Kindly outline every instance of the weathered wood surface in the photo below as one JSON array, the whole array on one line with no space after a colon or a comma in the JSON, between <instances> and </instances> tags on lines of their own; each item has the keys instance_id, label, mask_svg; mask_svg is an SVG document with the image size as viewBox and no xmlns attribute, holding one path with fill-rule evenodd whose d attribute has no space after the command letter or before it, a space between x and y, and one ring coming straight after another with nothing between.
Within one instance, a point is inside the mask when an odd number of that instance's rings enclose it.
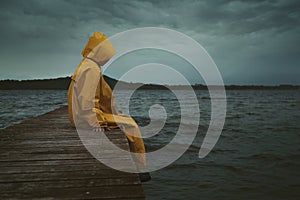
<instances>
[{"instance_id":1,"label":"weathered wood surface","mask_svg":"<svg viewBox=\"0 0 300 200\"><path fill-rule=\"evenodd\" d=\"M7 128L0 131L0 199L37 199L41 198L48 199L145 199L141 184L137 174L125 173L109 168L93 157L86 149L82 143L75 129L70 126L67 114L67 107L63 107L35 118ZM125 135L118 130L110 131L109 139L124 149L128 149L128 144Z\"/></svg>"}]
</instances>

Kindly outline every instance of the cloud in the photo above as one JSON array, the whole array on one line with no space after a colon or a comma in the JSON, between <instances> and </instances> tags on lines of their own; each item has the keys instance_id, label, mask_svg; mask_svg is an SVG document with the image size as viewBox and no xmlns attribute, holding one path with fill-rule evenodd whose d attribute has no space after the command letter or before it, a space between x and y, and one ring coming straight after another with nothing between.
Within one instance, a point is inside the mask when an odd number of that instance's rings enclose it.
<instances>
[{"instance_id":1,"label":"cloud","mask_svg":"<svg viewBox=\"0 0 300 200\"><path fill-rule=\"evenodd\" d=\"M164 1L153 0L145 1L134 0L124 1L106 0L102 1L94 0L47 0L43 1L33 0L21 1L12 0L0 2L0 23L1 27L0 38L0 58L1 78L28 77L44 77L70 75L73 71L80 59L80 52L91 33L95 31L101 31L111 36L116 33L137 27L156 26L174 29L182 32L194 38L207 49L219 67L226 83L278 84L287 81L296 84L300 84L298 79L300 72L299 67L300 61L298 57L300 50L295 44L299 44L300 22L299 12L300 2L296 0L277 1L263 0L234 1L224 0L211 1L207 0L203 1L182 0ZM281 79L280 75L284 72L288 78Z\"/></svg>"}]
</instances>

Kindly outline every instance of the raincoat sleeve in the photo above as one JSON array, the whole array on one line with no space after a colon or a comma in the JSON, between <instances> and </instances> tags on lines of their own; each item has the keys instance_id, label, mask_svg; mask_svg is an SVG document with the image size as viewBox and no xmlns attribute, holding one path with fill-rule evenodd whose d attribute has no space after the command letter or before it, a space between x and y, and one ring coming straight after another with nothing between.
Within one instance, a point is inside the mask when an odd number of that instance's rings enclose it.
<instances>
[{"instance_id":1,"label":"raincoat sleeve","mask_svg":"<svg viewBox=\"0 0 300 200\"><path fill-rule=\"evenodd\" d=\"M99 89L100 69L96 66L83 66L83 71L79 74L81 75L76 78L76 89L78 104L79 107L80 105L80 118L87 122L90 126L95 128L100 127L105 127L106 123L104 118L102 114L101 116L101 112L98 108L98 105L100 101L100 96L97 91ZM89 65L92 63L86 62L84 62L83 65Z\"/></svg>"}]
</instances>

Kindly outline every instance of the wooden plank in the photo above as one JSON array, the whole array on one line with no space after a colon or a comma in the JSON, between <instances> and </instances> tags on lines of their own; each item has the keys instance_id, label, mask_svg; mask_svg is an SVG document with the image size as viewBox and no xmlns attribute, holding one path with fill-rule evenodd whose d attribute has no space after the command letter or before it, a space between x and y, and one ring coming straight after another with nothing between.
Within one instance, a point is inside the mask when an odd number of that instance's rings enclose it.
<instances>
[{"instance_id":1,"label":"wooden plank","mask_svg":"<svg viewBox=\"0 0 300 200\"><path fill-rule=\"evenodd\" d=\"M27 173L48 172L57 172L76 171L80 171L84 170L88 171L103 170L108 168L107 166L103 165L98 165L94 163L96 162L87 162L81 163L83 162L77 163L71 163L65 164L66 161L62 161L63 164L51 164L44 165L46 164L34 165L24 165L23 161L20 165L11 165L1 166L1 170L0 174L12 174ZM129 160L124 158L123 163L122 160L120 162L125 165L128 161ZM31 163L33 162L28 162Z\"/></svg>"},{"instance_id":2,"label":"wooden plank","mask_svg":"<svg viewBox=\"0 0 300 200\"><path fill-rule=\"evenodd\" d=\"M56 180L67 180L88 179L107 179L125 177L138 177L135 175L119 171L113 171L109 168L98 170L97 169L93 170L84 170L84 168L81 168L81 170L66 171L40 172L33 173L29 172L27 173L21 172L23 173L5 174L1 174L0 179L0 183L22 182L27 181L35 181ZM136 181L138 181L137 178Z\"/></svg>"},{"instance_id":3,"label":"wooden plank","mask_svg":"<svg viewBox=\"0 0 300 200\"><path fill-rule=\"evenodd\" d=\"M138 175L119 171L110 168L106 166L92 156L82 143L75 129L71 127L69 121L67 113L67 107L61 108L12 126L0 131L1 136L0 141L0 199L76 199L145 199L145 198ZM109 140L124 150L129 150L127 140L124 134L119 130L114 130L106 134ZM122 165L133 165L132 157L119 156L112 150L108 148L102 151L103 159L109 161L113 158L117 159ZM99 139L97 135L94 140L91 133L85 141L92 147L99 147L95 143L95 139Z\"/></svg>"},{"instance_id":4,"label":"wooden plank","mask_svg":"<svg viewBox=\"0 0 300 200\"><path fill-rule=\"evenodd\" d=\"M57 188L41 188L37 193L35 188L30 188L22 187L22 193L6 192L8 193L1 194L3 198L14 198L23 199L46 198L51 198L55 197L61 199L121 199L125 198L129 199L140 198L144 195L140 188L140 186L136 185L124 185L115 187L109 186L91 187Z\"/></svg>"},{"instance_id":5,"label":"wooden plank","mask_svg":"<svg viewBox=\"0 0 300 200\"><path fill-rule=\"evenodd\" d=\"M60 166L67 165L83 165L88 163L89 164L90 163L99 165L99 164L99 162L93 158L80 159L76 159L68 158L70 159L51 160L39 160L31 161L33 160L10 161L6 161L0 162L0 165L1 169L5 167L25 167L30 166L28 167L37 166L51 166L56 165ZM122 159L118 159L119 162L128 162L128 158L124 158ZM1 173L5 173L4 169ZM100 163L101 167L105 165L101 165Z\"/></svg>"}]
</instances>

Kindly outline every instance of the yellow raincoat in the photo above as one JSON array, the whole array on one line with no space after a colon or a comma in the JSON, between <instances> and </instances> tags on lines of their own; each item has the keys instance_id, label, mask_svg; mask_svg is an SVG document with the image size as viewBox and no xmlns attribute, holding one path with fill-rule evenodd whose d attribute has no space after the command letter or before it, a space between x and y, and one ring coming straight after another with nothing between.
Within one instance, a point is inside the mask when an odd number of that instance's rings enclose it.
<instances>
[{"instance_id":1,"label":"yellow raincoat","mask_svg":"<svg viewBox=\"0 0 300 200\"><path fill-rule=\"evenodd\" d=\"M76 120L76 126L94 128L100 127L107 128L118 128L118 125L122 124L122 129L125 133L129 141L131 151L137 153L143 153L135 159L138 167L146 167L145 153L145 149L139 128L135 121L131 117L119 113L116 106L114 94L113 94L111 89L102 76L101 68L115 53L114 48L107 37L103 33L95 32L90 38L86 46L82 52L83 58L72 77L72 80L68 92L68 105L69 117L72 125L75 126L74 117Z\"/></svg>"}]
</instances>

